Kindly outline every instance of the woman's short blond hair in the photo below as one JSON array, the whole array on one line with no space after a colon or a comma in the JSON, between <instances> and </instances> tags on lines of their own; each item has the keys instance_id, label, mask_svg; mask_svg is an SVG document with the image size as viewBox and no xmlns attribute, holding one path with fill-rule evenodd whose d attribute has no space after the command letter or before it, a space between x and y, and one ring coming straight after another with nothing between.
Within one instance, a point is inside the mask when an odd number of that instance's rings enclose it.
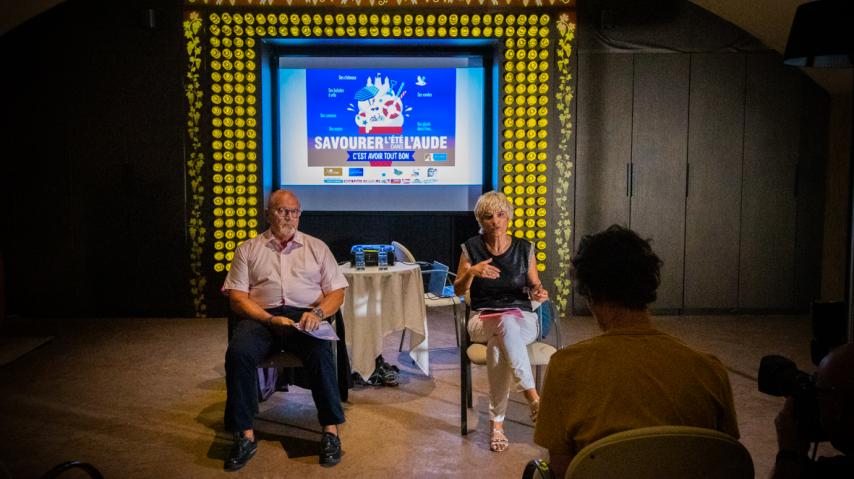
<instances>
[{"instance_id":1,"label":"woman's short blond hair","mask_svg":"<svg viewBox=\"0 0 854 479\"><path fill-rule=\"evenodd\" d=\"M496 191L490 191L480 196L477 201L474 210L475 218L482 229L482 220L487 214L502 210L507 216L509 221L513 219L513 209L511 204L503 193Z\"/></svg>"}]
</instances>

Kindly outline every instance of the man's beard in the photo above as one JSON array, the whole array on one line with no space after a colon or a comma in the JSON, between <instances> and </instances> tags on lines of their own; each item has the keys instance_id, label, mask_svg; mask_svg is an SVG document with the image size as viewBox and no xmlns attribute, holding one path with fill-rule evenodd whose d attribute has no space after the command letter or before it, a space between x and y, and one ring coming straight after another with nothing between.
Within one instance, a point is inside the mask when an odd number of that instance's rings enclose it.
<instances>
[{"instance_id":1,"label":"man's beard","mask_svg":"<svg viewBox=\"0 0 854 479\"><path fill-rule=\"evenodd\" d=\"M289 237L293 235L296 231L296 226L289 224L280 224L276 229L278 230L279 234L285 237Z\"/></svg>"}]
</instances>

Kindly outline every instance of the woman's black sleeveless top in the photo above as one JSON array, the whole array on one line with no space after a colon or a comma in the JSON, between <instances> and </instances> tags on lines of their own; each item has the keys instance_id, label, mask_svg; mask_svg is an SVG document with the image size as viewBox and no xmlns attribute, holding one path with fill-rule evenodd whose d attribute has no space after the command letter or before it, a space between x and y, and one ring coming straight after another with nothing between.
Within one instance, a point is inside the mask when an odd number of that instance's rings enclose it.
<instances>
[{"instance_id":1,"label":"woman's black sleeveless top","mask_svg":"<svg viewBox=\"0 0 854 479\"><path fill-rule=\"evenodd\" d=\"M472 309L495 308L505 308L516 307L524 311L532 311L531 303L524 289L527 284L527 276L532 245L528 241L513 237L510 246L503 254L496 256L490 253L481 235L470 238L463 245L472 266L489 258L493 259L490 264L498 268L501 272L499 278L495 279L474 278L470 289L471 305Z\"/></svg>"}]
</instances>

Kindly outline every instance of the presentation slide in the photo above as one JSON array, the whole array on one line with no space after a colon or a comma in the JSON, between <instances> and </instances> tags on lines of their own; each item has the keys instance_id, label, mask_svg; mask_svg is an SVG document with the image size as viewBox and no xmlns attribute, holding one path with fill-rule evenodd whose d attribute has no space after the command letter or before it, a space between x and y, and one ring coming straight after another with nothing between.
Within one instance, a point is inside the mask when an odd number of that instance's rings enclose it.
<instances>
[{"instance_id":1,"label":"presentation slide","mask_svg":"<svg viewBox=\"0 0 854 479\"><path fill-rule=\"evenodd\" d=\"M323 206L314 209L337 210L425 210L425 194L438 197L429 210L465 211L482 190L483 174L484 71L480 57L347 57L329 58L307 57L280 57L278 74L280 183L283 187L324 199Z\"/></svg>"}]
</instances>

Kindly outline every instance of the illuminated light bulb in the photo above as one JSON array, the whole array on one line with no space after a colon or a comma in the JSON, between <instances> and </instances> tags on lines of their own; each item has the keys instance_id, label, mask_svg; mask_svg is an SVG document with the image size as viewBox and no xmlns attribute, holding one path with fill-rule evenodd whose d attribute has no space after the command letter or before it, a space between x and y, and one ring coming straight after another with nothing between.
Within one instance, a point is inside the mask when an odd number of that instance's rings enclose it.
<instances>
[{"instance_id":1,"label":"illuminated light bulb","mask_svg":"<svg viewBox=\"0 0 854 479\"><path fill-rule=\"evenodd\" d=\"M436 36L436 28L432 26L428 26L426 30L426 34L428 37L432 37Z\"/></svg>"},{"instance_id":2,"label":"illuminated light bulb","mask_svg":"<svg viewBox=\"0 0 854 479\"><path fill-rule=\"evenodd\" d=\"M520 218L518 218L514 220L514 227L518 228L522 228L524 226L525 222L525 221Z\"/></svg>"},{"instance_id":3,"label":"illuminated light bulb","mask_svg":"<svg viewBox=\"0 0 854 479\"><path fill-rule=\"evenodd\" d=\"M514 155L514 159L517 161L522 161L524 158L524 152L520 151L517 151Z\"/></svg>"},{"instance_id":4,"label":"illuminated light bulb","mask_svg":"<svg viewBox=\"0 0 854 479\"><path fill-rule=\"evenodd\" d=\"M520 37L524 37L527 33L527 28L523 26L519 26L516 30L516 35Z\"/></svg>"},{"instance_id":5,"label":"illuminated light bulb","mask_svg":"<svg viewBox=\"0 0 854 479\"><path fill-rule=\"evenodd\" d=\"M505 195L509 195L512 194L513 191L513 187L508 185L509 186L504 186L502 190Z\"/></svg>"},{"instance_id":6,"label":"illuminated light bulb","mask_svg":"<svg viewBox=\"0 0 854 479\"><path fill-rule=\"evenodd\" d=\"M295 37L298 36L299 36L300 31L299 27L295 26L291 26L289 32L290 30L290 35Z\"/></svg>"},{"instance_id":7,"label":"illuminated light bulb","mask_svg":"<svg viewBox=\"0 0 854 479\"><path fill-rule=\"evenodd\" d=\"M524 237L524 232L521 230L515 230L517 231L513 232L513 236L514 236L521 239Z\"/></svg>"},{"instance_id":8,"label":"illuminated light bulb","mask_svg":"<svg viewBox=\"0 0 854 479\"><path fill-rule=\"evenodd\" d=\"M403 18L404 25L412 25L413 21L413 16L410 14L405 14Z\"/></svg>"},{"instance_id":9,"label":"illuminated light bulb","mask_svg":"<svg viewBox=\"0 0 854 479\"><path fill-rule=\"evenodd\" d=\"M350 13L352 14L348 14L346 18L348 26L349 25L355 25L357 21L355 14Z\"/></svg>"},{"instance_id":10,"label":"illuminated light bulb","mask_svg":"<svg viewBox=\"0 0 854 479\"><path fill-rule=\"evenodd\" d=\"M545 185L541 185L537 187L537 189L536 193L539 195L545 195L547 191L547 186Z\"/></svg>"},{"instance_id":11,"label":"illuminated light bulb","mask_svg":"<svg viewBox=\"0 0 854 479\"><path fill-rule=\"evenodd\" d=\"M482 32L484 37L490 37L493 35L493 31L492 27L487 26L485 27L484 27Z\"/></svg>"},{"instance_id":12,"label":"illuminated light bulb","mask_svg":"<svg viewBox=\"0 0 854 479\"><path fill-rule=\"evenodd\" d=\"M415 19L415 25L418 26L423 25L425 21L424 16L422 15L416 15L414 21Z\"/></svg>"},{"instance_id":13,"label":"illuminated light bulb","mask_svg":"<svg viewBox=\"0 0 854 479\"><path fill-rule=\"evenodd\" d=\"M525 168L523 164L519 163L517 164L516 165L514 169L518 173L524 172Z\"/></svg>"},{"instance_id":14,"label":"illuminated light bulb","mask_svg":"<svg viewBox=\"0 0 854 479\"><path fill-rule=\"evenodd\" d=\"M494 28L494 34L496 37L500 37L504 36L504 28L500 26L498 26Z\"/></svg>"},{"instance_id":15,"label":"illuminated light bulb","mask_svg":"<svg viewBox=\"0 0 854 479\"><path fill-rule=\"evenodd\" d=\"M370 25L378 25L379 23L380 18L379 17L377 14L371 14L369 17L369 21Z\"/></svg>"},{"instance_id":16,"label":"illuminated light bulb","mask_svg":"<svg viewBox=\"0 0 854 479\"><path fill-rule=\"evenodd\" d=\"M439 27L437 31L437 33L439 37L443 37L447 35L447 29L444 27Z\"/></svg>"},{"instance_id":17,"label":"illuminated light bulb","mask_svg":"<svg viewBox=\"0 0 854 479\"><path fill-rule=\"evenodd\" d=\"M513 169L512 165L509 163L505 163L503 166L503 171L506 173L511 173ZM509 152L504 152L504 157L505 161L509 161L507 157L508 154L513 155Z\"/></svg>"},{"instance_id":18,"label":"illuminated light bulb","mask_svg":"<svg viewBox=\"0 0 854 479\"><path fill-rule=\"evenodd\" d=\"M366 25L368 22L368 16L365 14L363 13L358 15L358 23L361 25Z\"/></svg>"},{"instance_id":19,"label":"illuminated light bulb","mask_svg":"<svg viewBox=\"0 0 854 479\"><path fill-rule=\"evenodd\" d=\"M547 166L545 163L541 163L536 166L537 173L538 172L543 173L547 171Z\"/></svg>"},{"instance_id":20,"label":"illuminated light bulb","mask_svg":"<svg viewBox=\"0 0 854 479\"><path fill-rule=\"evenodd\" d=\"M300 22L300 18L298 14L294 13L290 15L290 23L293 25L298 25Z\"/></svg>"},{"instance_id":21,"label":"illuminated light bulb","mask_svg":"<svg viewBox=\"0 0 854 479\"><path fill-rule=\"evenodd\" d=\"M504 31L506 36L511 37L515 35L515 27L509 26L504 29Z\"/></svg>"},{"instance_id":22,"label":"illuminated light bulb","mask_svg":"<svg viewBox=\"0 0 854 479\"><path fill-rule=\"evenodd\" d=\"M525 188L523 185L517 185L514 190L517 195L521 195L524 194Z\"/></svg>"},{"instance_id":23,"label":"illuminated light bulb","mask_svg":"<svg viewBox=\"0 0 854 479\"><path fill-rule=\"evenodd\" d=\"M390 36L390 28L386 26L384 26L380 28L380 32L381 36L386 37Z\"/></svg>"}]
</instances>

